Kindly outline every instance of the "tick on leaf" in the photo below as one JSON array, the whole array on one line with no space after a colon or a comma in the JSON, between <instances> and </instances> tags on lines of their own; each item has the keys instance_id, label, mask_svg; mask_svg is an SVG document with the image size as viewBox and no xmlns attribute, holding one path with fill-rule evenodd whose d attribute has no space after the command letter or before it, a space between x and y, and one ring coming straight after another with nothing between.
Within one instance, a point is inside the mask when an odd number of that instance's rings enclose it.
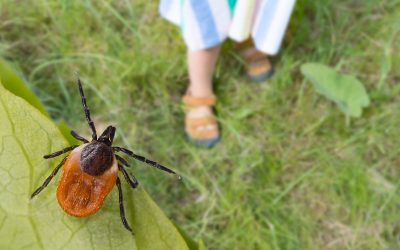
<instances>
[{"instance_id":1,"label":"tick on leaf","mask_svg":"<svg viewBox=\"0 0 400 250\"><path fill-rule=\"evenodd\" d=\"M156 162L139 155L125 148L116 146L112 146L116 128L112 126L108 126L101 135L97 137L95 126L90 116L90 111L86 103L86 98L83 91L80 79L78 78L77 82L82 101L83 107L87 121L92 132L92 138L90 142L72 130L71 135L84 144L71 146L43 157L46 159L52 158L63 154L72 151L69 155L66 156L39 187L32 193L31 198L37 195L45 188L57 173L62 166L63 168L62 175L58 184L56 194L58 202L65 212L73 216L80 217L85 217L96 213L101 207L106 197L111 191L116 184L118 186L120 214L124 227L128 230L133 232L126 219L124 210L122 189L120 180L118 176L119 170L132 188L136 188L139 185L137 179L126 171L125 167L129 167L128 162L115 152L120 152L160 170L177 175L174 171Z\"/></svg>"}]
</instances>

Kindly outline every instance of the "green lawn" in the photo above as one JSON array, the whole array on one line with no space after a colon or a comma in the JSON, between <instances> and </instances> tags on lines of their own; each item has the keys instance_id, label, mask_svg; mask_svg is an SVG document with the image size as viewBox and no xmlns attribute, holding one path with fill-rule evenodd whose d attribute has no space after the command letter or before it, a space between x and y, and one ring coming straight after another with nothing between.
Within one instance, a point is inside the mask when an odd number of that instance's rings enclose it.
<instances>
[{"instance_id":1,"label":"green lawn","mask_svg":"<svg viewBox=\"0 0 400 250\"><path fill-rule=\"evenodd\" d=\"M90 107L100 129L110 123L117 126L117 142L177 170L184 178L182 182L141 165L135 166L135 174L165 213L197 239L203 239L208 249L360 249L400 249L400 87L400 0L386 0L298 1L281 53L273 59L276 69L274 77L266 83L259 84L247 81L242 75L242 66L229 41L225 44L215 77L215 87L218 98L217 110L222 128L222 143L210 150L196 148L186 142L183 132L183 116L180 100L188 81L185 62L185 47L177 28L159 17L157 10L158 1L88 1L13 1L1 0L0 5L0 55L13 63L30 84L55 119L64 118L71 127L87 136L89 132L82 110L75 82L75 72L79 71L84 82ZM318 94L299 72L301 64L312 61L327 64L343 72L356 75L365 85L372 101L361 118L353 119L347 125L345 117L335 105Z\"/></svg>"}]
</instances>

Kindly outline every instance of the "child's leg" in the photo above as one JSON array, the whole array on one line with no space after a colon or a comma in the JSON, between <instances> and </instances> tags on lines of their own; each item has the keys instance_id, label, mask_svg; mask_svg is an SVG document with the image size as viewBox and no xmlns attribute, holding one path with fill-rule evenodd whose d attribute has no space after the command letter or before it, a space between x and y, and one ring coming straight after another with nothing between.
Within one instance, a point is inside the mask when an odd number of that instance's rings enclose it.
<instances>
[{"instance_id":1,"label":"child's leg","mask_svg":"<svg viewBox=\"0 0 400 250\"><path fill-rule=\"evenodd\" d=\"M208 49L193 51L188 50L187 55L189 76L190 78L190 83L188 87L186 95L189 96L191 101L187 101L190 107L187 111L185 120L186 124L186 131L189 137L195 141L195 142L203 145L209 147L213 146L219 139L219 134L218 125L214 116L213 115L212 104L210 104L210 99L213 99L213 95L212 80L215 67L218 57L220 49L220 46L219 46ZM197 105L190 105L190 102L195 103Z\"/></svg>"},{"instance_id":2,"label":"child's leg","mask_svg":"<svg viewBox=\"0 0 400 250\"><path fill-rule=\"evenodd\" d=\"M213 95L212 84L212 79L216 62L218 58L220 50L220 45L212 48L208 49L193 51L188 50L187 54L188 66L190 80L190 84L188 88L189 91L192 96L205 97Z\"/></svg>"}]
</instances>

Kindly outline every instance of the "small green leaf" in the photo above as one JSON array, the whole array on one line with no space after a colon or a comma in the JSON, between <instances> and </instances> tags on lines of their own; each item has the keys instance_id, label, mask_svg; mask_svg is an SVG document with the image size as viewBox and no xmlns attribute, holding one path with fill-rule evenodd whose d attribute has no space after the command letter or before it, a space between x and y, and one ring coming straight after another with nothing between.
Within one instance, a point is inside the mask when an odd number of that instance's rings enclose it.
<instances>
[{"instance_id":1,"label":"small green leaf","mask_svg":"<svg viewBox=\"0 0 400 250\"><path fill-rule=\"evenodd\" d=\"M317 92L325 96L330 100L335 102L342 111L348 116L359 117L362 115L362 108L369 106L370 101L369 97L362 83L354 76L339 74L333 69L324 65L316 63L306 63L301 66L301 71L306 78L312 83Z\"/></svg>"}]
</instances>

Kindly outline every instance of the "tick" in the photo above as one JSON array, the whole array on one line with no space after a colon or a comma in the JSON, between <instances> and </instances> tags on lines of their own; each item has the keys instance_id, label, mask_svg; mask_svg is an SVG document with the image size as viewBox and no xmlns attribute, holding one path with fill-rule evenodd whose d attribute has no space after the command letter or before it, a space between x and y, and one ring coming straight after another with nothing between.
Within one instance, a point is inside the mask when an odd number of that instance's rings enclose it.
<instances>
[{"instance_id":1,"label":"tick","mask_svg":"<svg viewBox=\"0 0 400 250\"><path fill-rule=\"evenodd\" d=\"M46 160L70 152L58 165L39 187L32 193L31 198L39 194L50 182L58 172L60 168L63 168L62 174L57 187L56 196L59 204L64 211L70 215L78 217L84 217L89 216L97 212L101 207L106 197L116 184L119 194L119 202L120 214L124 227L128 230L132 232L132 230L126 219L123 202L123 195L120 180L118 176L119 170L132 188L136 188L139 184L136 178L131 174L126 171L125 167L129 167L128 161L115 153L120 152L160 170L177 175L174 171L156 162L139 155L125 148L116 146L112 146L116 128L112 126L108 126L101 135L97 137L95 126L90 116L90 111L86 103L86 98L82 88L82 84L79 78L77 82L86 118L92 133L92 138L90 142L72 130L71 135L84 144L71 146L50 154L43 156Z\"/></svg>"}]
</instances>

